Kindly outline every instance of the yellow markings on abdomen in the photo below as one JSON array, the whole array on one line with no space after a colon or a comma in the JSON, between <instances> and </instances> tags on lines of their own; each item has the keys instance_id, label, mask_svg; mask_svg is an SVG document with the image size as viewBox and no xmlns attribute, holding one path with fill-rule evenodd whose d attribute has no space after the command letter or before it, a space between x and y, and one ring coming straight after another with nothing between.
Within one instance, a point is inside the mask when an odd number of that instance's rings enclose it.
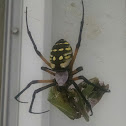
<instances>
[{"instance_id":1,"label":"yellow markings on abdomen","mask_svg":"<svg viewBox=\"0 0 126 126\"><path fill-rule=\"evenodd\" d=\"M65 50L70 51L72 49L69 47L67 48L65 48Z\"/></svg>"},{"instance_id":2,"label":"yellow markings on abdomen","mask_svg":"<svg viewBox=\"0 0 126 126\"><path fill-rule=\"evenodd\" d=\"M62 60L63 58L63 56L61 56L60 55L59 60Z\"/></svg>"},{"instance_id":3,"label":"yellow markings on abdomen","mask_svg":"<svg viewBox=\"0 0 126 126\"><path fill-rule=\"evenodd\" d=\"M51 68L55 68L55 64L50 63L51 67Z\"/></svg>"},{"instance_id":4,"label":"yellow markings on abdomen","mask_svg":"<svg viewBox=\"0 0 126 126\"><path fill-rule=\"evenodd\" d=\"M61 48L57 51L63 51L64 49L65 48Z\"/></svg>"},{"instance_id":5,"label":"yellow markings on abdomen","mask_svg":"<svg viewBox=\"0 0 126 126\"><path fill-rule=\"evenodd\" d=\"M56 59L55 55L53 58L53 61L57 60Z\"/></svg>"},{"instance_id":6,"label":"yellow markings on abdomen","mask_svg":"<svg viewBox=\"0 0 126 126\"><path fill-rule=\"evenodd\" d=\"M64 42L60 43L57 43L54 45L58 45L69 44L68 42Z\"/></svg>"},{"instance_id":7,"label":"yellow markings on abdomen","mask_svg":"<svg viewBox=\"0 0 126 126\"><path fill-rule=\"evenodd\" d=\"M72 53L72 51L66 53L64 53L64 56L71 55Z\"/></svg>"},{"instance_id":8,"label":"yellow markings on abdomen","mask_svg":"<svg viewBox=\"0 0 126 126\"><path fill-rule=\"evenodd\" d=\"M68 55L70 56L65 56L65 59L68 59L72 56Z\"/></svg>"},{"instance_id":9,"label":"yellow markings on abdomen","mask_svg":"<svg viewBox=\"0 0 126 126\"><path fill-rule=\"evenodd\" d=\"M65 61L65 62L60 64L61 69L62 68L66 68L69 64L71 60L71 58Z\"/></svg>"},{"instance_id":10,"label":"yellow markings on abdomen","mask_svg":"<svg viewBox=\"0 0 126 126\"><path fill-rule=\"evenodd\" d=\"M66 44L70 44L67 42L63 43Z\"/></svg>"},{"instance_id":11,"label":"yellow markings on abdomen","mask_svg":"<svg viewBox=\"0 0 126 126\"><path fill-rule=\"evenodd\" d=\"M51 51L56 52L57 52L57 49L54 49Z\"/></svg>"}]
</instances>

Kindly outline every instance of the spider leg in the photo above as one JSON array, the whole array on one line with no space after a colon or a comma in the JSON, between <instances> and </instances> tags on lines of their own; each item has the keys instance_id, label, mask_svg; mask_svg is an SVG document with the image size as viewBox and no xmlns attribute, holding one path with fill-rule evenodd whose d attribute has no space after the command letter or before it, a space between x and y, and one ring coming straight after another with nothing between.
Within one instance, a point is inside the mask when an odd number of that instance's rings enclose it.
<instances>
[{"instance_id":1,"label":"spider leg","mask_svg":"<svg viewBox=\"0 0 126 126\"><path fill-rule=\"evenodd\" d=\"M76 48L72 59L70 63L70 68L72 68L75 60L80 46L82 33L83 29L84 21L84 5L83 0L81 0L82 4L82 12L83 10L82 19L80 25L80 29L77 45L76 43Z\"/></svg>"},{"instance_id":2,"label":"spider leg","mask_svg":"<svg viewBox=\"0 0 126 126\"><path fill-rule=\"evenodd\" d=\"M92 108L90 103L89 102L82 93L80 89L76 83L72 80L71 81L72 83L82 98L90 110L91 111L91 115L90 116L94 115L93 114Z\"/></svg>"},{"instance_id":3,"label":"spider leg","mask_svg":"<svg viewBox=\"0 0 126 126\"><path fill-rule=\"evenodd\" d=\"M34 49L38 56L50 67L51 67L49 62L45 59L39 50L38 50L36 45L34 41L28 26L27 15L27 6L26 8L26 20L27 32L30 39L34 47Z\"/></svg>"},{"instance_id":4,"label":"spider leg","mask_svg":"<svg viewBox=\"0 0 126 126\"><path fill-rule=\"evenodd\" d=\"M42 112L38 113L32 112L32 107L37 93L38 93L50 87L55 86L56 86L56 83L52 83L50 84L45 86L38 89L34 91L32 98L31 104L30 105L29 112L35 114L40 114L48 112L49 110Z\"/></svg>"},{"instance_id":5,"label":"spider leg","mask_svg":"<svg viewBox=\"0 0 126 126\"><path fill-rule=\"evenodd\" d=\"M108 89L104 89L103 87L96 85L92 83L87 79L83 76L79 76L72 79L75 81L76 80L80 80L80 79L84 80L87 84L91 85L105 92L110 92L110 90Z\"/></svg>"},{"instance_id":6,"label":"spider leg","mask_svg":"<svg viewBox=\"0 0 126 126\"><path fill-rule=\"evenodd\" d=\"M18 102L23 103L29 103L27 102L23 102L19 100L18 99L19 96L26 90L33 84L40 83L51 83L55 81L53 80L34 80L32 81L21 91L15 96L15 98Z\"/></svg>"},{"instance_id":7,"label":"spider leg","mask_svg":"<svg viewBox=\"0 0 126 126\"><path fill-rule=\"evenodd\" d=\"M81 66L72 71L72 75L74 75L83 70L83 67Z\"/></svg>"},{"instance_id":8,"label":"spider leg","mask_svg":"<svg viewBox=\"0 0 126 126\"><path fill-rule=\"evenodd\" d=\"M43 67L42 65L41 70L43 70L49 73L54 76L56 75L54 74L56 73L52 72L52 70L46 67Z\"/></svg>"}]
</instances>

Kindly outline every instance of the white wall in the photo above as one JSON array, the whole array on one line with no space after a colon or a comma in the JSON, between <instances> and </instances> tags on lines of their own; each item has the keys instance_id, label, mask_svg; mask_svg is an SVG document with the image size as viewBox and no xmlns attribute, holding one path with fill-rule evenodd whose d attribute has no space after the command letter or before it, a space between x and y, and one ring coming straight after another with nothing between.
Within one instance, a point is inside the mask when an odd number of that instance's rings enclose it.
<instances>
[{"instance_id":1,"label":"white wall","mask_svg":"<svg viewBox=\"0 0 126 126\"><path fill-rule=\"evenodd\" d=\"M126 51L126 36L125 38L126 30L126 17L125 0L84 0L85 8L85 22L81 46L74 67L83 66L85 70L80 73L84 75L88 78L97 77L102 81L103 81L107 84L110 84L111 93L108 94L106 93L98 105L93 109L94 115L90 118L90 122L88 123L82 118L74 121L69 119L62 113L57 109L51 105L50 112L42 115L38 115L30 114L28 111L33 91L38 88L46 84L38 84L35 86L33 86L22 95L21 99L30 102L27 104L20 104L19 126L26 126L28 125L33 126L37 125L38 126L62 126L66 125L73 126L124 126L125 124L126 102L125 98L126 94L126 86L125 81L126 69L125 65L126 63L126 59L125 55ZM49 60L49 52L53 44L60 39L63 38L70 42L74 50L77 41L81 18L82 11L82 7L79 0L35 0L24 0L23 32L22 41L22 50L21 83L21 89L23 89L31 80L36 79L47 79L51 77L43 71L39 70L43 63L35 53L26 31L25 18L25 7L28 6L28 20L30 29L33 35L35 41L39 49L44 55ZM34 104L34 111L43 111L49 109L49 104L46 99L47 99L47 93L45 90L42 94L38 94Z\"/></svg>"},{"instance_id":2,"label":"white wall","mask_svg":"<svg viewBox=\"0 0 126 126\"><path fill-rule=\"evenodd\" d=\"M49 59L49 55L51 47L50 45L51 41L51 0L36 0L38 1L30 0L26 0L24 1L24 5L23 14L24 14L23 19L23 27L22 46L22 53L21 72L21 84L20 89L23 89L30 81L35 80L48 79L50 78L49 74L43 74L43 70L42 72L41 67L42 65L46 66L43 62L36 54L34 50L31 42L29 38L27 33L26 28L25 16L26 6L28 7L28 20L29 28L31 31L33 37L39 50L43 53L46 58ZM34 125L40 126L44 125L48 126L49 124L49 113L37 115L31 114L28 112L31 101L32 95L35 89L45 85L46 84L38 84L31 86L31 88L24 93L20 98L22 100L30 102L27 104L20 104L19 119L19 126L26 126L24 125L36 126ZM33 111L38 112L44 111L49 109L49 105L47 99L48 94L47 90L42 93L44 94L40 93L38 94L35 100L35 103L33 107ZM48 13L47 11L48 8Z\"/></svg>"}]
</instances>

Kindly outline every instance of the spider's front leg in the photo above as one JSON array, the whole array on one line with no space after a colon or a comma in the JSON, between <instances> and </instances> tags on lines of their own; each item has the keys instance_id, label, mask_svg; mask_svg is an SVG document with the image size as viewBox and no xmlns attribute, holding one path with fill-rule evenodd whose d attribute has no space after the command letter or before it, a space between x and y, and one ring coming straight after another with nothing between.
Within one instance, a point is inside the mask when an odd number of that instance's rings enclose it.
<instances>
[{"instance_id":1,"label":"spider's front leg","mask_svg":"<svg viewBox=\"0 0 126 126\"><path fill-rule=\"evenodd\" d=\"M80 30L78 38L78 42L77 42L75 51L72 59L70 63L70 68L72 68L76 58L79 48L80 48L81 40L82 33L84 24L84 5L83 0L81 0L82 4L82 19L80 23Z\"/></svg>"},{"instance_id":2,"label":"spider's front leg","mask_svg":"<svg viewBox=\"0 0 126 126\"><path fill-rule=\"evenodd\" d=\"M82 79L84 82L97 88L105 92L110 92L110 90L109 89L105 89L102 87L98 85L96 85L92 83L87 79L83 76L77 76L79 77L74 77L73 79L74 81Z\"/></svg>"},{"instance_id":3,"label":"spider's front leg","mask_svg":"<svg viewBox=\"0 0 126 126\"><path fill-rule=\"evenodd\" d=\"M27 102L23 102L19 100L18 99L19 96L26 90L33 84L40 83L51 83L55 81L53 80L34 80L32 81L20 92L15 96L15 98L18 102L23 103L29 103Z\"/></svg>"},{"instance_id":4,"label":"spider's front leg","mask_svg":"<svg viewBox=\"0 0 126 126\"><path fill-rule=\"evenodd\" d=\"M56 86L56 82L52 83L43 87L40 88L34 91L32 98L31 104L29 110L30 113L36 114L40 114L48 112L50 110L47 110L43 112L38 113L32 112L32 107L37 93L38 93L50 87L55 86Z\"/></svg>"},{"instance_id":5,"label":"spider's front leg","mask_svg":"<svg viewBox=\"0 0 126 126\"><path fill-rule=\"evenodd\" d=\"M26 20L27 32L30 39L33 45L35 51L40 58L50 67L51 67L50 63L46 60L39 50L38 50L33 38L31 33L29 29L27 17L27 6L26 8Z\"/></svg>"}]
</instances>

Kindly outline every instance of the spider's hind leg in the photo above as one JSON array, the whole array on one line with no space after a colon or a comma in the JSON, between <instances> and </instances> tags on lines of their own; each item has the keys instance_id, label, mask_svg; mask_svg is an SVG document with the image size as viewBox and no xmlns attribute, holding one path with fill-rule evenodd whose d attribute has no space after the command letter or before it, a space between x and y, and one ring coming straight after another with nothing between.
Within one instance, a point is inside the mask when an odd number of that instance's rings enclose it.
<instances>
[{"instance_id":1,"label":"spider's hind leg","mask_svg":"<svg viewBox=\"0 0 126 126\"><path fill-rule=\"evenodd\" d=\"M76 80L80 80L81 79L86 83L95 87L105 92L110 92L110 90L108 89L106 89L98 85L92 83L87 79L83 76L79 76L72 79L75 81Z\"/></svg>"},{"instance_id":2,"label":"spider's hind leg","mask_svg":"<svg viewBox=\"0 0 126 126\"><path fill-rule=\"evenodd\" d=\"M49 110L42 112L38 113L32 112L32 108L35 98L36 94L50 87L55 86L56 86L56 83L55 82L50 84L40 88L34 91L32 98L31 104L29 110L30 113L36 114L40 114L48 112Z\"/></svg>"},{"instance_id":3,"label":"spider's hind leg","mask_svg":"<svg viewBox=\"0 0 126 126\"><path fill-rule=\"evenodd\" d=\"M23 102L19 100L18 99L20 95L24 93L24 91L28 89L31 85L38 83L51 83L55 81L53 80L34 80L32 81L21 91L15 96L15 98L18 102L23 103L29 103L27 102Z\"/></svg>"}]
</instances>

